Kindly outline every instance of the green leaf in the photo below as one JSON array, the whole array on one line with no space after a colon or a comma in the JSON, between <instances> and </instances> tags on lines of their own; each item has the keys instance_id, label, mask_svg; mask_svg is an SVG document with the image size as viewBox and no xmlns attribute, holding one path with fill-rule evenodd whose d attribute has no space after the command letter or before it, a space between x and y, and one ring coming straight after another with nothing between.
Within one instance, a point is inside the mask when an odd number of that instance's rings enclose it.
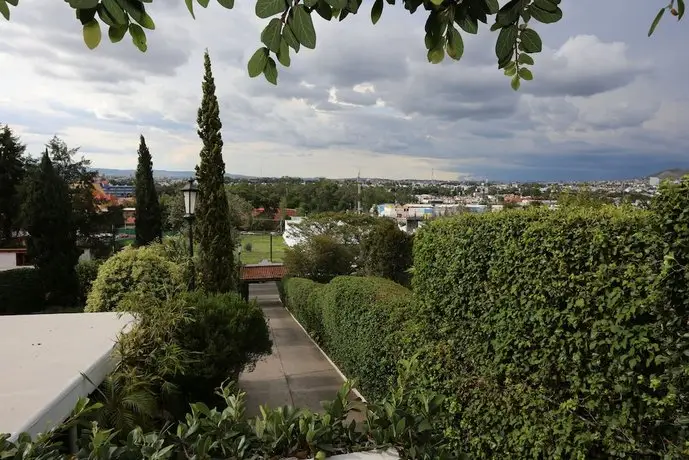
<instances>
[{"instance_id":1,"label":"green leaf","mask_svg":"<svg viewBox=\"0 0 689 460\"><path fill-rule=\"evenodd\" d=\"M128 26L110 26L108 32L109 38L112 43L116 43L122 40L128 29Z\"/></svg>"},{"instance_id":2,"label":"green leaf","mask_svg":"<svg viewBox=\"0 0 689 460\"><path fill-rule=\"evenodd\" d=\"M193 9L193 0L185 0L185 4L186 4L188 10L193 18L195 19L195 15Z\"/></svg>"},{"instance_id":3,"label":"green leaf","mask_svg":"<svg viewBox=\"0 0 689 460\"><path fill-rule=\"evenodd\" d=\"M85 43L89 49L95 49L100 43L102 38L100 24L94 19L89 22L83 26L83 39ZM4 3L4 0L0 0L1 1Z\"/></svg>"},{"instance_id":4,"label":"green leaf","mask_svg":"<svg viewBox=\"0 0 689 460\"><path fill-rule=\"evenodd\" d=\"M333 8L339 10L346 8L348 4L348 0L324 0Z\"/></svg>"},{"instance_id":5,"label":"green leaf","mask_svg":"<svg viewBox=\"0 0 689 460\"><path fill-rule=\"evenodd\" d=\"M266 46L270 50L276 53L279 51L280 45L282 38L281 32L282 26L282 21L278 18L272 18L261 34L261 40Z\"/></svg>"},{"instance_id":6,"label":"green leaf","mask_svg":"<svg viewBox=\"0 0 689 460\"><path fill-rule=\"evenodd\" d=\"M514 49L518 31L517 27L513 25L514 26L510 26L502 28L499 34L498 38L496 42L495 49L496 56L500 59L510 56Z\"/></svg>"},{"instance_id":7,"label":"green leaf","mask_svg":"<svg viewBox=\"0 0 689 460\"><path fill-rule=\"evenodd\" d=\"M267 62L264 68L263 73L267 81L275 85L277 85L278 70L277 69L276 62L270 57L268 57Z\"/></svg>"},{"instance_id":8,"label":"green leaf","mask_svg":"<svg viewBox=\"0 0 689 460\"><path fill-rule=\"evenodd\" d=\"M303 3L306 7L310 8L314 8L321 0L304 0Z\"/></svg>"},{"instance_id":9,"label":"green leaf","mask_svg":"<svg viewBox=\"0 0 689 460\"><path fill-rule=\"evenodd\" d=\"M299 51L300 47L300 43L296 38L292 30L289 18L283 29L282 33L284 39L289 46L297 52Z\"/></svg>"},{"instance_id":10,"label":"green leaf","mask_svg":"<svg viewBox=\"0 0 689 460\"><path fill-rule=\"evenodd\" d=\"M513 76L517 74L517 70L516 67L512 61L511 65L506 66L504 70L504 75L509 76Z\"/></svg>"},{"instance_id":11,"label":"green leaf","mask_svg":"<svg viewBox=\"0 0 689 460\"><path fill-rule=\"evenodd\" d=\"M649 38L654 32L666 9L667 8L661 8L654 19L649 30L648 34Z\"/></svg>"},{"instance_id":12,"label":"green leaf","mask_svg":"<svg viewBox=\"0 0 689 460\"><path fill-rule=\"evenodd\" d=\"M260 18L267 18L284 12L287 8L287 4L285 0L257 0L255 10L256 15Z\"/></svg>"},{"instance_id":13,"label":"green leaf","mask_svg":"<svg viewBox=\"0 0 689 460\"><path fill-rule=\"evenodd\" d=\"M681 20L685 12L685 0L678 0L678 5L677 9L678 13L677 19L680 20Z\"/></svg>"},{"instance_id":14,"label":"green leaf","mask_svg":"<svg viewBox=\"0 0 689 460\"><path fill-rule=\"evenodd\" d=\"M269 50L265 47L261 47L253 54L248 63L248 72L250 77L255 77L261 74L264 70L267 64L269 56Z\"/></svg>"},{"instance_id":15,"label":"green leaf","mask_svg":"<svg viewBox=\"0 0 689 460\"><path fill-rule=\"evenodd\" d=\"M371 20L374 25L378 22L382 14L384 6L383 0L375 0L375 1L371 10Z\"/></svg>"},{"instance_id":16,"label":"green leaf","mask_svg":"<svg viewBox=\"0 0 689 460\"><path fill-rule=\"evenodd\" d=\"M280 44L279 50L277 54L278 61L285 67L289 67L291 63L289 52L289 47L285 39L281 39Z\"/></svg>"},{"instance_id":17,"label":"green leaf","mask_svg":"<svg viewBox=\"0 0 689 460\"><path fill-rule=\"evenodd\" d=\"M496 22L504 27L513 24L518 18L521 4L521 0L512 0L504 5L498 12L496 16Z\"/></svg>"},{"instance_id":18,"label":"green leaf","mask_svg":"<svg viewBox=\"0 0 689 460\"><path fill-rule=\"evenodd\" d=\"M512 89L516 91L519 90L520 86L520 79L519 75L515 75L512 79L511 81L511 85Z\"/></svg>"},{"instance_id":19,"label":"green leaf","mask_svg":"<svg viewBox=\"0 0 689 460\"><path fill-rule=\"evenodd\" d=\"M129 32L132 38L132 41L134 44L140 51L145 52L147 49L147 40L146 35L143 29L137 24L130 24L129 28Z\"/></svg>"},{"instance_id":20,"label":"green leaf","mask_svg":"<svg viewBox=\"0 0 689 460\"><path fill-rule=\"evenodd\" d=\"M7 3L15 7L18 5L18 0L5 0L6 2Z\"/></svg>"},{"instance_id":21,"label":"green leaf","mask_svg":"<svg viewBox=\"0 0 689 460\"><path fill-rule=\"evenodd\" d=\"M2 14L5 18L5 19L9 21L10 19L10 12L9 7L5 1L6 0L0 0L0 14Z\"/></svg>"},{"instance_id":22,"label":"green leaf","mask_svg":"<svg viewBox=\"0 0 689 460\"><path fill-rule=\"evenodd\" d=\"M546 11L551 12L556 12L558 8L556 4L549 0L534 0L532 4L532 6L534 6Z\"/></svg>"},{"instance_id":23,"label":"green leaf","mask_svg":"<svg viewBox=\"0 0 689 460\"><path fill-rule=\"evenodd\" d=\"M102 0L101 4L116 24L121 25L128 24L128 19L124 9L120 6L116 0Z\"/></svg>"},{"instance_id":24,"label":"green leaf","mask_svg":"<svg viewBox=\"0 0 689 460\"><path fill-rule=\"evenodd\" d=\"M210 0L197 0L197 1L203 8L207 8L208 4L209 4Z\"/></svg>"},{"instance_id":25,"label":"green leaf","mask_svg":"<svg viewBox=\"0 0 689 460\"><path fill-rule=\"evenodd\" d=\"M333 9L329 4L324 1L319 1L316 6L316 11L321 17L327 21L331 20L333 16Z\"/></svg>"},{"instance_id":26,"label":"green leaf","mask_svg":"<svg viewBox=\"0 0 689 460\"><path fill-rule=\"evenodd\" d=\"M217 0L218 3L222 6L228 9L232 9L234 6L234 0Z\"/></svg>"},{"instance_id":27,"label":"green leaf","mask_svg":"<svg viewBox=\"0 0 689 460\"><path fill-rule=\"evenodd\" d=\"M305 9L304 5L300 4L293 8L293 20L291 24L294 34L298 41L305 47L310 49L314 49L316 45L316 34L310 14Z\"/></svg>"},{"instance_id":28,"label":"green leaf","mask_svg":"<svg viewBox=\"0 0 689 460\"><path fill-rule=\"evenodd\" d=\"M462 29L468 33L472 34L476 34L478 31L478 23L476 19L471 17L467 14L462 18L458 20L456 18L455 21Z\"/></svg>"},{"instance_id":29,"label":"green leaf","mask_svg":"<svg viewBox=\"0 0 689 460\"><path fill-rule=\"evenodd\" d=\"M533 75L531 71L527 68L523 67L521 67L518 72L519 77L525 80L529 81L533 80Z\"/></svg>"},{"instance_id":30,"label":"green leaf","mask_svg":"<svg viewBox=\"0 0 689 460\"><path fill-rule=\"evenodd\" d=\"M527 28L521 31L520 38L521 44L524 50L528 53L536 53L542 51L542 41L539 35L535 30Z\"/></svg>"},{"instance_id":31,"label":"green leaf","mask_svg":"<svg viewBox=\"0 0 689 460\"><path fill-rule=\"evenodd\" d=\"M73 8L76 9L89 9L96 8L99 2L99 0L68 0L69 5Z\"/></svg>"},{"instance_id":32,"label":"green leaf","mask_svg":"<svg viewBox=\"0 0 689 460\"><path fill-rule=\"evenodd\" d=\"M542 23L547 24L554 23L558 21L562 18L563 14L561 9L557 6L555 12L550 12L539 8L532 5L529 9L529 11L534 19Z\"/></svg>"},{"instance_id":33,"label":"green leaf","mask_svg":"<svg viewBox=\"0 0 689 460\"><path fill-rule=\"evenodd\" d=\"M140 19L136 21L142 26L142 27L151 30L155 30L155 24L152 18L145 12L144 12Z\"/></svg>"},{"instance_id":34,"label":"green leaf","mask_svg":"<svg viewBox=\"0 0 689 460\"><path fill-rule=\"evenodd\" d=\"M519 64L534 65L534 61L532 57L529 55L524 53L520 53L518 59Z\"/></svg>"},{"instance_id":35,"label":"green leaf","mask_svg":"<svg viewBox=\"0 0 689 460\"><path fill-rule=\"evenodd\" d=\"M458 60L462 57L464 50L464 46L463 39L459 31L450 25L447 35L447 40L446 51L449 57L453 59Z\"/></svg>"},{"instance_id":36,"label":"green leaf","mask_svg":"<svg viewBox=\"0 0 689 460\"><path fill-rule=\"evenodd\" d=\"M496 14L499 10L500 9L498 0L484 0L486 4L488 10L490 14Z\"/></svg>"},{"instance_id":37,"label":"green leaf","mask_svg":"<svg viewBox=\"0 0 689 460\"><path fill-rule=\"evenodd\" d=\"M428 51L427 55L428 61L434 64L437 64L443 61L445 54L444 50L442 45L437 47L436 47Z\"/></svg>"}]
</instances>

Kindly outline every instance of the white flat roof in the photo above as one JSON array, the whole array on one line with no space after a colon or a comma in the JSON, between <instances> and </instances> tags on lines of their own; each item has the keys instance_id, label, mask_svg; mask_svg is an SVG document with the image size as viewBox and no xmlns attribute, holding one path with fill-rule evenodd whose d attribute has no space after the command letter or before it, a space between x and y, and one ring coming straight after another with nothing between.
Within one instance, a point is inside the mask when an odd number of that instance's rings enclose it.
<instances>
[{"instance_id":1,"label":"white flat roof","mask_svg":"<svg viewBox=\"0 0 689 460\"><path fill-rule=\"evenodd\" d=\"M113 367L114 363L110 356L120 332L129 330L133 321L132 315L114 313L66 313L30 315L0 316L0 433L10 433L12 441L20 432L27 432L33 436L50 429L65 419L71 412L79 398L90 394L96 387L82 375L82 373L98 386Z\"/></svg>"}]
</instances>

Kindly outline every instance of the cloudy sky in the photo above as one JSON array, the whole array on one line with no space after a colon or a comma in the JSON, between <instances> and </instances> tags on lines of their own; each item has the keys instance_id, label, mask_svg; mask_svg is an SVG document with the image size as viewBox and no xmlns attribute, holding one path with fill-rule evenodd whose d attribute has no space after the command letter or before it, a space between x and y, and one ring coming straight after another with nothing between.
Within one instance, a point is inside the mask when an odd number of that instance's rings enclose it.
<instances>
[{"instance_id":1,"label":"cloudy sky","mask_svg":"<svg viewBox=\"0 0 689 460\"><path fill-rule=\"evenodd\" d=\"M544 52L535 56L534 81L525 83L517 94L510 89L508 80L497 68L493 51L496 35L484 27L477 37L465 37L466 51L462 62L426 63L422 14L409 15L402 5L387 8L376 27L369 22L370 1L365 0L359 14L331 24L314 15L318 36L318 49L292 54L292 67L280 69L278 87L247 75L246 62L260 44L260 32L268 21L254 17L254 1L238 0L236 8L228 11L214 3L191 19L182 0L158 0L148 7L158 29L149 34L149 52L140 54L127 37L115 46L106 39L95 51L88 50L81 40L81 27L68 5L58 0L23 0L12 11L11 23L0 21L0 123L11 125L35 155L55 133L80 150L98 168L135 168L139 133L146 137L157 169L190 170L198 162L199 142L194 126L200 98L203 50L209 48L220 102L227 172L246 175L353 177L359 169L365 177L414 178L487 178L493 180L581 180L645 176L662 169L689 166L689 63L683 53L689 37L689 25L665 18L651 40L645 35L656 11L668 0L564 0L564 19L556 25L536 25L545 43Z\"/></svg>"}]
</instances>

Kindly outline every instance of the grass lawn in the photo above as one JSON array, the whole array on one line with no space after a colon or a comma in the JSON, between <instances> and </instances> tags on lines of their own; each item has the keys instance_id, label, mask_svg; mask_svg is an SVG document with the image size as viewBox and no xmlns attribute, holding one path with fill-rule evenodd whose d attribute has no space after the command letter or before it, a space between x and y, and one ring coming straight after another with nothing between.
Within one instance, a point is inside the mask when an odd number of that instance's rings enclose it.
<instances>
[{"instance_id":1,"label":"grass lawn","mask_svg":"<svg viewBox=\"0 0 689 460\"><path fill-rule=\"evenodd\" d=\"M253 264L258 263L265 259L270 260L270 234L244 234L240 236L242 249L241 256L241 262L245 264ZM272 262L282 262L284 252L286 245L281 235L272 236L273 253ZM252 248L251 252L246 250L246 245L250 241Z\"/></svg>"}]
</instances>

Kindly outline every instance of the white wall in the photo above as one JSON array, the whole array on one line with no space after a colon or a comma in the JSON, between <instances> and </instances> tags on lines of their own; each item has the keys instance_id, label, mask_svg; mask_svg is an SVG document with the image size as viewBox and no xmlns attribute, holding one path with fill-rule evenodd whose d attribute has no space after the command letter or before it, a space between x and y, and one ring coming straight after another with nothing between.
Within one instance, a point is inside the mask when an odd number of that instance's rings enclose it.
<instances>
[{"instance_id":1,"label":"white wall","mask_svg":"<svg viewBox=\"0 0 689 460\"><path fill-rule=\"evenodd\" d=\"M6 252L2 251L4 252L0 252L0 270L7 270L11 269L16 268L16 252Z\"/></svg>"}]
</instances>

